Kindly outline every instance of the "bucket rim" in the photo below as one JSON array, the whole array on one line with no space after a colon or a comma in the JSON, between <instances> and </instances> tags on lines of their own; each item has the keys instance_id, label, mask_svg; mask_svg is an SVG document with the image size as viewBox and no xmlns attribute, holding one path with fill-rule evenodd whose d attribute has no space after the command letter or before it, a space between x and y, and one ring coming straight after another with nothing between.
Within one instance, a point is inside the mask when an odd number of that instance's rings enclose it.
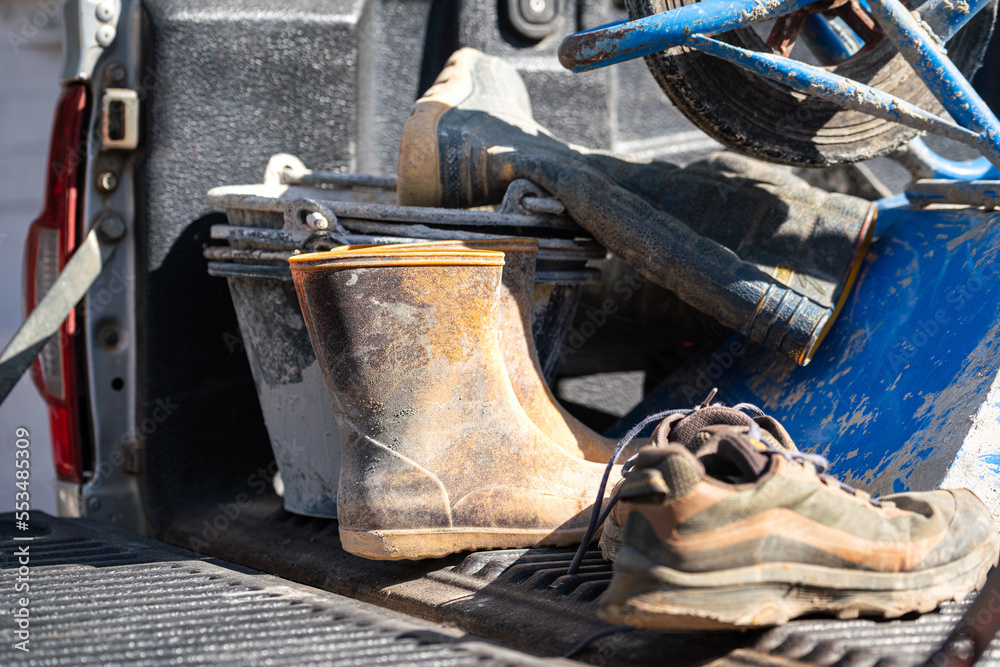
<instances>
[{"instance_id":1,"label":"bucket rim","mask_svg":"<svg viewBox=\"0 0 1000 667\"><path fill-rule=\"evenodd\" d=\"M326 251L297 255L289 258L289 265L292 273L322 270L333 270L387 266L504 266L504 254L498 251L484 250L450 250L442 249L414 250L393 255L390 251L371 252L371 246L343 246Z\"/></svg>"}]
</instances>

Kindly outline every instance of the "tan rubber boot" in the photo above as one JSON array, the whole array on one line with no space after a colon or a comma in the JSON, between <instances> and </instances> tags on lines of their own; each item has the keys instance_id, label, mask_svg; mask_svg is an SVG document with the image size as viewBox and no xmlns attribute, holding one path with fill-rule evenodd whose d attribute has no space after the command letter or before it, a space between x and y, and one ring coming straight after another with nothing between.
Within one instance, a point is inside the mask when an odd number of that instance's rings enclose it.
<instances>
[{"instance_id":1,"label":"tan rubber boot","mask_svg":"<svg viewBox=\"0 0 1000 667\"><path fill-rule=\"evenodd\" d=\"M578 459L550 441L529 419L517 400L504 367L498 336L502 252L433 249L425 252L362 254L334 251L292 257L290 263L305 321L338 415L344 452L338 500L340 537L346 551L372 559L423 559L468 550L574 544L581 541L605 466Z\"/></svg>"},{"instance_id":2,"label":"tan rubber boot","mask_svg":"<svg viewBox=\"0 0 1000 667\"><path fill-rule=\"evenodd\" d=\"M391 254L439 249L464 249L497 251L505 253L500 298L500 343L506 369L519 403L535 425L555 443L573 454L594 462L607 463L617 443L596 433L571 415L561 406L544 380L532 333L532 308L535 266L538 244L534 238L508 238L493 240L437 241L376 246L351 246L337 250L354 253ZM618 458L623 461L628 457L624 455Z\"/></svg>"}]
</instances>

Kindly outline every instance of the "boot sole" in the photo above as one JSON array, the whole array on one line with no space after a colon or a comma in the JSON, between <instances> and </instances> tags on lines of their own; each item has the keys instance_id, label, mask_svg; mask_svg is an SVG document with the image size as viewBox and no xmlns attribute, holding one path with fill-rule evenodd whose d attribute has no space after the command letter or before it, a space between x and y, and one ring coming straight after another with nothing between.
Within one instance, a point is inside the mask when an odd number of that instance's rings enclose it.
<instances>
[{"instance_id":1,"label":"boot sole","mask_svg":"<svg viewBox=\"0 0 1000 667\"><path fill-rule=\"evenodd\" d=\"M462 49L453 54L439 76L437 81L413 106L403 128L398 156L397 179L397 203L401 206L441 206L444 191L440 178L440 156L438 140L438 124L441 117L468 97L472 93L473 83L469 74L470 67L464 63L478 57L478 53L470 49Z\"/></svg>"},{"instance_id":2,"label":"boot sole","mask_svg":"<svg viewBox=\"0 0 1000 667\"><path fill-rule=\"evenodd\" d=\"M343 549L352 554L373 560L417 560L443 557L454 553L485 550L541 547L545 546L558 547L579 544L584 536L584 530L558 531L539 529L468 528L408 529L384 531L352 531L341 528L339 532Z\"/></svg>"},{"instance_id":3,"label":"boot sole","mask_svg":"<svg viewBox=\"0 0 1000 667\"><path fill-rule=\"evenodd\" d=\"M831 613L843 619L867 615L895 618L909 612L929 612L945 600L957 600L983 585L991 566L997 564L997 537L994 533L993 539L958 561L924 571L905 573L883 573L849 570L794 563L771 563L708 573L685 573L658 565L634 549L626 547L617 556L612 584L600 602L599 615L605 621L645 629L664 631L731 630L781 625L796 617L810 613Z\"/></svg>"}]
</instances>

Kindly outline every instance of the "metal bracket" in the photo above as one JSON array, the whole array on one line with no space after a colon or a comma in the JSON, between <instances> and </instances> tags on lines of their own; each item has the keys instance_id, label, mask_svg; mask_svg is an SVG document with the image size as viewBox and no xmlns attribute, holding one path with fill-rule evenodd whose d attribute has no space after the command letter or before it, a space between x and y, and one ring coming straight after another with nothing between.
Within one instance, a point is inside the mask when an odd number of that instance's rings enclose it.
<instances>
[{"instance_id":1,"label":"metal bracket","mask_svg":"<svg viewBox=\"0 0 1000 667\"><path fill-rule=\"evenodd\" d=\"M92 77L95 66L104 49L112 43L117 35L118 22L121 14L121 0L67 0L63 6L65 59L61 80L65 83L73 81L89 81Z\"/></svg>"},{"instance_id":2,"label":"metal bracket","mask_svg":"<svg viewBox=\"0 0 1000 667\"><path fill-rule=\"evenodd\" d=\"M303 198L291 201L284 208L284 224L283 229L287 231L330 232L341 235L348 235L347 230L342 227L333 209L322 202L314 199Z\"/></svg>"},{"instance_id":3,"label":"metal bracket","mask_svg":"<svg viewBox=\"0 0 1000 667\"><path fill-rule=\"evenodd\" d=\"M139 137L138 125L139 121L139 101L138 94L135 90L110 88L105 90L102 100L102 135L101 142L103 150L133 150L138 147Z\"/></svg>"},{"instance_id":4,"label":"metal bracket","mask_svg":"<svg viewBox=\"0 0 1000 667\"><path fill-rule=\"evenodd\" d=\"M516 214L531 216L539 214L548 215L562 215L566 210L564 205L559 200L552 198L538 186L526 179L516 179L509 185L497 213Z\"/></svg>"}]
</instances>

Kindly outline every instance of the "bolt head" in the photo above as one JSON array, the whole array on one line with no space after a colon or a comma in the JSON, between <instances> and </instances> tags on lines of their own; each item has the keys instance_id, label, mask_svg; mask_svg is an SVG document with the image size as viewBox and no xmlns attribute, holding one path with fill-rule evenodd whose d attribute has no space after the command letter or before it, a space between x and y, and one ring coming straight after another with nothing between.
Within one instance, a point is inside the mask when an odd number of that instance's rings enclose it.
<instances>
[{"instance_id":1,"label":"bolt head","mask_svg":"<svg viewBox=\"0 0 1000 667\"><path fill-rule=\"evenodd\" d=\"M101 505L100 499L96 497L91 497L88 502L88 506L90 509L95 511L100 509Z\"/></svg>"},{"instance_id":2,"label":"bolt head","mask_svg":"<svg viewBox=\"0 0 1000 667\"><path fill-rule=\"evenodd\" d=\"M107 0L98 5L95 12L99 21L104 22L109 22L115 17L115 10L114 5L111 1Z\"/></svg>"},{"instance_id":3,"label":"bolt head","mask_svg":"<svg viewBox=\"0 0 1000 667\"><path fill-rule=\"evenodd\" d=\"M110 77L114 82L122 82L126 78L127 72L124 66L119 63L113 63L109 65L107 70Z\"/></svg>"},{"instance_id":4,"label":"bolt head","mask_svg":"<svg viewBox=\"0 0 1000 667\"><path fill-rule=\"evenodd\" d=\"M329 226L329 221L321 214L316 212L312 212L306 215L305 222L311 228L319 230L326 230Z\"/></svg>"},{"instance_id":5,"label":"bolt head","mask_svg":"<svg viewBox=\"0 0 1000 667\"><path fill-rule=\"evenodd\" d=\"M118 327L113 324L106 324L99 329L97 337L100 344L105 348L110 350L116 348L121 341L121 336Z\"/></svg>"},{"instance_id":6,"label":"bolt head","mask_svg":"<svg viewBox=\"0 0 1000 667\"><path fill-rule=\"evenodd\" d=\"M95 37L98 44L102 47L109 47L114 40L116 35L116 29L109 25L102 25L97 31Z\"/></svg>"},{"instance_id":7,"label":"bolt head","mask_svg":"<svg viewBox=\"0 0 1000 667\"><path fill-rule=\"evenodd\" d=\"M112 214L107 216L101 221L99 229L102 235L111 241L116 241L122 238L126 232L126 226L122 218L117 215Z\"/></svg>"},{"instance_id":8,"label":"bolt head","mask_svg":"<svg viewBox=\"0 0 1000 667\"><path fill-rule=\"evenodd\" d=\"M117 178L113 172L104 172L99 175L98 184L101 190L108 192L115 190L118 184Z\"/></svg>"}]
</instances>

